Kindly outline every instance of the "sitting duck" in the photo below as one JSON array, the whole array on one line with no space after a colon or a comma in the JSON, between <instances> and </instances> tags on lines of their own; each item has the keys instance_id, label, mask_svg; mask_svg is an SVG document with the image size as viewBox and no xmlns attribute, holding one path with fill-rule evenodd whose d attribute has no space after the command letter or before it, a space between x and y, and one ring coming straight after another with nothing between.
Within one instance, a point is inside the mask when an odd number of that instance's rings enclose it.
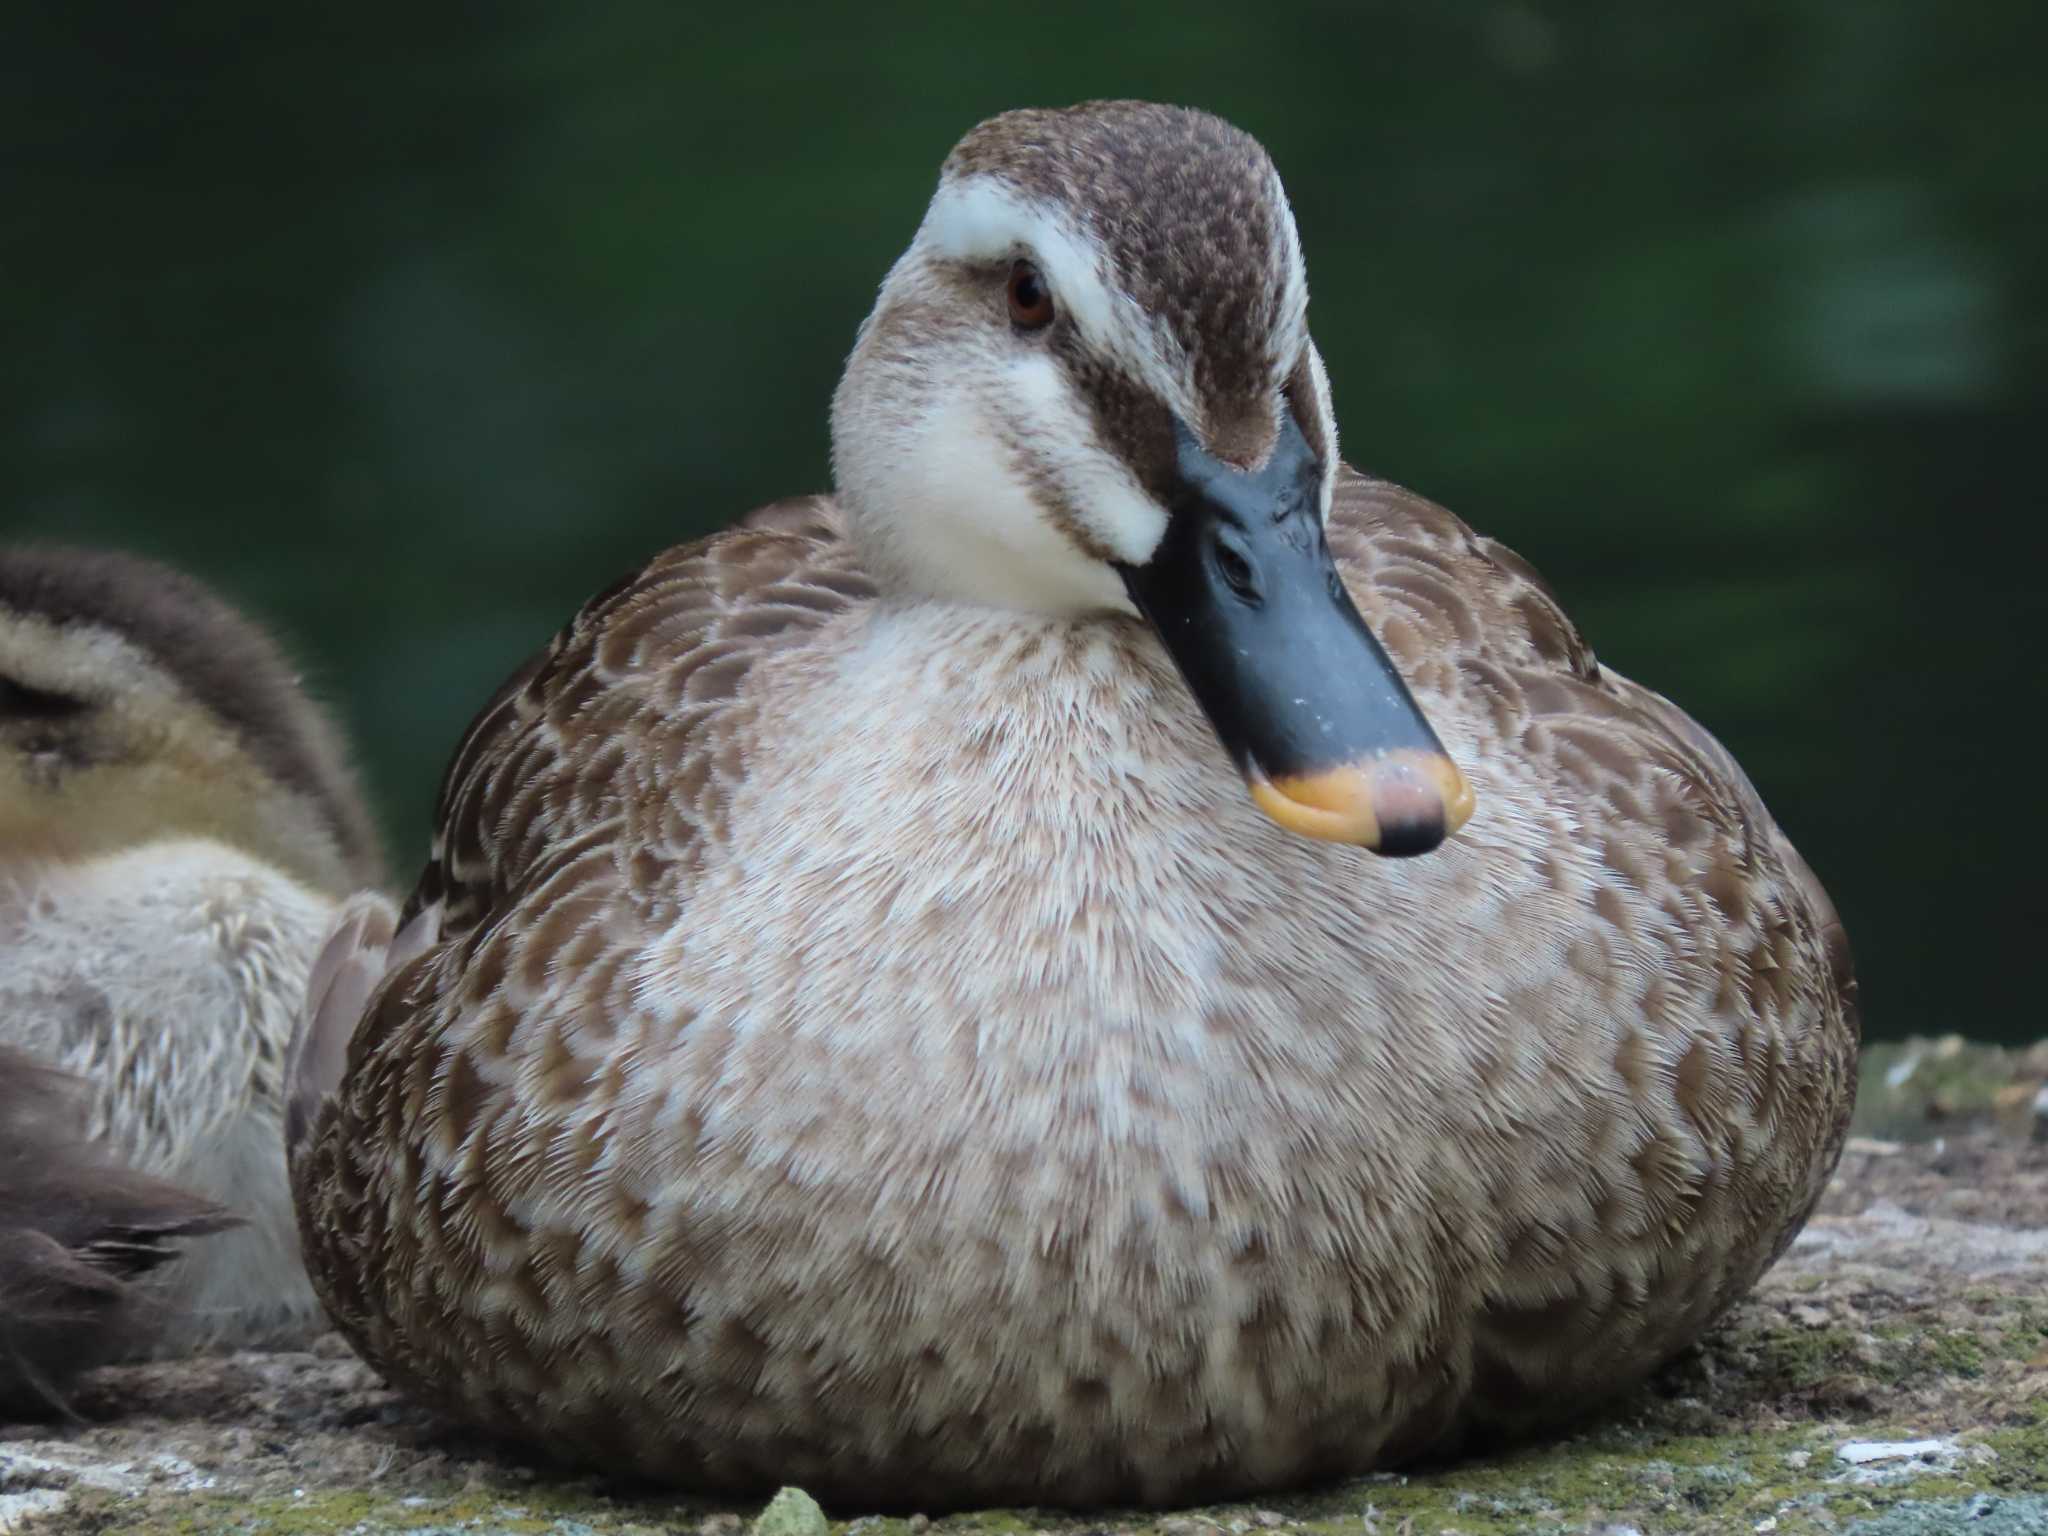
<instances>
[{"instance_id":1,"label":"sitting duck","mask_svg":"<svg viewBox=\"0 0 2048 1536\"><path fill-rule=\"evenodd\" d=\"M570 1462L708 1491L796 1484L846 1508L1180 1502L1285 1489L1564 1422L1648 1374L1739 1298L1805 1222L1843 1145L1859 1041L1847 949L1831 904L1726 750L1670 702L1603 667L1527 563L1424 499L1344 466L1294 221L1272 161L1253 138L1199 111L1123 102L996 116L961 141L854 346L832 407L834 495L777 503L649 563L593 599L483 707L446 771L429 859L403 910L351 902L322 960L295 1073L292 1172L310 1273L333 1318L364 1357L437 1409Z\"/></svg>"},{"instance_id":2,"label":"sitting duck","mask_svg":"<svg viewBox=\"0 0 2048 1536\"><path fill-rule=\"evenodd\" d=\"M122 1176L170 1181L198 1208L232 1210L239 1224L190 1249L150 1283L149 1325L121 1333L123 1351L173 1352L299 1340L325 1326L301 1264L282 1144L286 1057L311 965L339 899L380 879L378 843L335 727L308 698L270 637L195 581L162 565L111 551L22 545L0 549L0 1046L42 1070L44 1090L66 1075L84 1088L72 1138L53 1135L36 1165L45 1184L91 1188L102 1177L78 1157L87 1144Z\"/></svg>"}]
</instances>

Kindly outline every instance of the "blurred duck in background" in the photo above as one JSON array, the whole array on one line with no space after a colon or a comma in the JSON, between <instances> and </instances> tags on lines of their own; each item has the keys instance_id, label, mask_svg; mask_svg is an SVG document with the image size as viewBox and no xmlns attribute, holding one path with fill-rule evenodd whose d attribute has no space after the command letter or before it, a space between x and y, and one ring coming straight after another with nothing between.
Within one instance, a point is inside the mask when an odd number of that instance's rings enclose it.
<instances>
[{"instance_id":1,"label":"blurred duck in background","mask_svg":"<svg viewBox=\"0 0 2048 1536\"><path fill-rule=\"evenodd\" d=\"M289 1341L321 1325L302 1267L283 1160L282 1085L286 1050L315 948L339 896L379 882L383 871L372 823L336 727L304 693L280 650L260 629L184 574L115 552L32 546L0 548L0 1051L0 1168L0 1245L0 1373L14 1360L18 1387L48 1399L65 1369L119 1355ZM205 1236L168 1265L178 1239ZM95 1349L73 1347L98 1322Z\"/></svg>"}]
</instances>

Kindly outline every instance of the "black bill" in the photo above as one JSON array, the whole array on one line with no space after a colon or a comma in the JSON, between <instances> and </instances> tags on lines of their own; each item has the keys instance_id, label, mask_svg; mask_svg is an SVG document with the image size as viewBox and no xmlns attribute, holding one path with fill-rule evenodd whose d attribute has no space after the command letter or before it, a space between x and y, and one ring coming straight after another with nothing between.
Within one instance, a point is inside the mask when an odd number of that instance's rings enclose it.
<instances>
[{"instance_id":1,"label":"black bill","mask_svg":"<svg viewBox=\"0 0 2048 1536\"><path fill-rule=\"evenodd\" d=\"M1351 601L1329 551L1318 510L1322 467L1289 410L1271 455L1257 471L1242 471L1210 454L1178 421L1175 491L1167 533L1149 563L1119 568L1132 598L1154 626L1262 809L1281 825L1304 835L1361 845L1390 856L1428 853L1470 818L1474 798L1395 668Z\"/></svg>"}]
</instances>

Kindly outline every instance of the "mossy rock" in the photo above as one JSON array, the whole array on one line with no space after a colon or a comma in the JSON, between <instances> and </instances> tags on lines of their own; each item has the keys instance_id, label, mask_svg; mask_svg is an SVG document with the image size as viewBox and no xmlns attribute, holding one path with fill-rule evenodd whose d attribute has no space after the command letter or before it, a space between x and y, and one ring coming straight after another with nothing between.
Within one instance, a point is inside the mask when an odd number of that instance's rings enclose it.
<instances>
[{"instance_id":1,"label":"mossy rock","mask_svg":"<svg viewBox=\"0 0 2048 1536\"><path fill-rule=\"evenodd\" d=\"M1267 1531L1315 1536L1565 1536L1569 1534L1910 1536L1949 1529L1972 1536L2030 1536L2048 1498L2048 1146L1975 1112L1950 1122L1942 1140L1853 1147L1808 1232L1721 1325L1603 1417L1549 1441L1447 1467L1379 1475L1285 1498L1155 1513L991 1509L909 1519L821 1509L797 1489L744 1506L641 1491L522 1466L522 1453L462 1436L390 1390L334 1340L317 1349L113 1368L90 1379L81 1422L0 1432L1 1500L7 1517L62 1499L22 1527L26 1532L132 1532L139 1536L373 1536L401 1532L501 1532L540 1536L1261 1536ZM1927 1443L1852 1463L1839 1452L1855 1442ZM1959 1068L1954 1083L1989 1081Z\"/></svg>"}]
</instances>

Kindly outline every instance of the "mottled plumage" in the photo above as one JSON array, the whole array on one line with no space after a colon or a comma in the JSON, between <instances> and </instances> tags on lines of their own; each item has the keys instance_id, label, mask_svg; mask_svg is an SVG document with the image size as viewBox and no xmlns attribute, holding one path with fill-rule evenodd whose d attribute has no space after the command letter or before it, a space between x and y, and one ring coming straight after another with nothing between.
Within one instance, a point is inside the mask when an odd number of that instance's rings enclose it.
<instances>
[{"instance_id":1,"label":"mottled plumage","mask_svg":"<svg viewBox=\"0 0 2048 1536\"><path fill-rule=\"evenodd\" d=\"M801 1485L847 1506L1175 1501L1285 1487L1456 1446L1471 1431L1555 1424L1645 1375L1743 1291L1804 1222L1838 1154L1853 1090L1856 1028L1847 953L1830 904L1727 753L1669 702L1605 670L1526 564L1431 503L1333 465L1326 533L1346 586L1477 795L1474 819L1433 854L1401 862L1294 835L1261 816L1152 626L1092 594L1086 540L1029 577L1042 609L989 601L974 551L940 516L887 500L958 472L950 436L903 425L899 444L940 468L916 483L863 440L934 408L918 369L953 370L1017 419L942 415L948 433L1086 421L1003 367L1039 367L974 282L930 219L863 332L834 423L839 496L775 504L728 532L664 554L593 602L483 710L443 782L434 852L396 932L361 908L322 967L348 982L310 998L308 1128L292 1163L310 1269L335 1320L369 1360L442 1409L572 1460L705 1488ZM1008 137L1118 138L1145 175L1061 190L1105 229L1179 216L1167 188L1258 165L1221 126L1117 106L998 119L968 138L937 201L1036 160ZM1176 262L1097 238L1101 278L1153 317L1237 259L1192 237ZM1036 536L996 523L1014 503L1062 530L1060 497L991 448L987 494L952 514L992 541ZM1335 442L1319 365L1303 341L1257 402L1317 417L1312 442ZM1126 445L1098 429L1052 471L1065 489L1107 486ZM1188 323L1251 357L1283 322L1228 313ZM1141 503L1086 507L1107 542L1142 543ZM1227 400L1161 351L1157 393ZM1121 371L1086 315L1062 345ZM1062 293L1083 280L1031 247Z\"/></svg>"}]
</instances>

